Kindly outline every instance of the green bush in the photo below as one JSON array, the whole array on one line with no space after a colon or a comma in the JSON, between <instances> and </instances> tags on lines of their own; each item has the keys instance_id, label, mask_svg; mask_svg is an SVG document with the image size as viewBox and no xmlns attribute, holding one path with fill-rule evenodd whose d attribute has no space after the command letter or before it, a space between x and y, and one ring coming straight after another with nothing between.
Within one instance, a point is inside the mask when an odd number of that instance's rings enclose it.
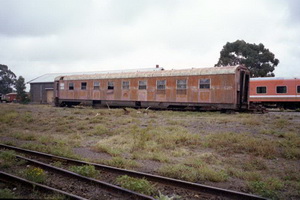
<instances>
[{"instance_id":1,"label":"green bush","mask_svg":"<svg viewBox=\"0 0 300 200\"><path fill-rule=\"evenodd\" d=\"M13 111L11 112L3 113L3 115L0 115L0 122L2 122L10 125L14 123L14 122L17 118L19 115L17 112Z\"/></svg>"},{"instance_id":2,"label":"green bush","mask_svg":"<svg viewBox=\"0 0 300 200\"><path fill-rule=\"evenodd\" d=\"M91 135L99 135L110 134L110 132L108 128L107 128L103 125L97 125L94 129L90 134Z\"/></svg>"},{"instance_id":3,"label":"green bush","mask_svg":"<svg viewBox=\"0 0 300 200\"><path fill-rule=\"evenodd\" d=\"M202 165L200 162L199 165L195 167L187 166L182 164L172 165L168 164L163 166L159 169L159 173L164 176L167 176L172 178L181 179L188 181L194 182L199 181L223 182L227 180L228 176L226 172L222 170L216 170L211 168L206 165Z\"/></svg>"},{"instance_id":4,"label":"green bush","mask_svg":"<svg viewBox=\"0 0 300 200\"><path fill-rule=\"evenodd\" d=\"M121 187L134 191L144 194L148 195L152 195L155 191L155 187L148 181L144 179L135 178L125 175L121 176L120 176L116 179L116 183L120 185L121 185Z\"/></svg>"},{"instance_id":5,"label":"green bush","mask_svg":"<svg viewBox=\"0 0 300 200\"><path fill-rule=\"evenodd\" d=\"M68 169L70 169L70 171L72 171L81 175L94 178L98 176L99 172L99 171L96 170L94 166L90 165L85 165L81 166L72 166Z\"/></svg>"},{"instance_id":6,"label":"green bush","mask_svg":"<svg viewBox=\"0 0 300 200\"><path fill-rule=\"evenodd\" d=\"M41 183L45 182L45 181L47 177L46 173L43 169L36 167L31 167L27 168L24 172L25 178L29 180L34 182Z\"/></svg>"},{"instance_id":7,"label":"green bush","mask_svg":"<svg viewBox=\"0 0 300 200\"><path fill-rule=\"evenodd\" d=\"M253 181L248 183L249 188L252 192L257 193L265 197L276 199L278 198L278 191L283 188L284 185L282 181L276 178L269 178L264 181Z\"/></svg>"},{"instance_id":8,"label":"green bush","mask_svg":"<svg viewBox=\"0 0 300 200\"><path fill-rule=\"evenodd\" d=\"M14 192L10 191L12 190L5 188L4 189L0 189L0 199L12 199L16 198Z\"/></svg>"},{"instance_id":9,"label":"green bush","mask_svg":"<svg viewBox=\"0 0 300 200\"><path fill-rule=\"evenodd\" d=\"M14 151L2 151L4 152L0 152L0 166L4 168L8 168L16 164L16 155Z\"/></svg>"}]
</instances>

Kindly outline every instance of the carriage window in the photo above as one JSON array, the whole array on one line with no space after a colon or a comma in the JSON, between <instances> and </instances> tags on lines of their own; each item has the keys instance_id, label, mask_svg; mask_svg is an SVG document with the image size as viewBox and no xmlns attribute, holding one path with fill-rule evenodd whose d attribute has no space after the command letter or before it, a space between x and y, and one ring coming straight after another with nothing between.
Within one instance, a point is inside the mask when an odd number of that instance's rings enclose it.
<instances>
[{"instance_id":1,"label":"carriage window","mask_svg":"<svg viewBox=\"0 0 300 200\"><path fill-rule=\"evenodd\" d=\"M129 88L129 81L124 81L123 80L122 85L123 90L128 90Z\"/></svg>"},{"instance_id":2,"label":"carriage window","mask_svg":"<svg viewBox=\"0 0 300 200\"><path fill-rule=\"evenodd\" d=\"M265 86L260 86L262 87L257 87L256 90L257 94L267 93L265 92L267 91Z\"/></svg>"},{"instance_id":3,"label":"carriage window","mask_svg":"<svg viewBox=\"0 0 300 200\"><path fill-rule=\"evenodd\" d=\"M60 83L60 90L64 90L64 83Z\"/></svg>"},{"instance_id":4,"label":"carriage window","mask_svg":"<svg viewBox=\"0 0 300 200\"><path fill-rule=\"evenodd\" d=\"M297 93L300 93L300 85L298 86L297 87Z\"/></svg>"},{"instance_id":5,"label":"carriage window","mask_svg":"<svg viewBox=\"0 0 300 200\"><path fill-rule=\"evenodd\" d=\"M287 87L285 86L277 86L276 91L278 93L287 93Z\"/></svg>"},{"instance_id":6,"label":"carriage window","mask_svg":"<svg viewBox=\"0 0 300 200\"><path fill-rule=\"evenodd\" d=\"M114 90L114 82L113 81L109 81L108 84L108 88L106 89L110 90Z\"/></svg>"},{"instance_id":7,"label":"carriage window","mask_svg":"<svg viewBox=\"0 0 300 200\"><path fill-rule=\"evenodd\" d=\"M100 88L100 82L94 82L94 90L99 90Z\"/></svg>"},{"instance_id":8,"label":"carriage window","mask_svg":"<svg viewBox=\"0 0 300 200\"><path fill-rule=\"evenodd\" d=\"M186 89L187 87L187 80L177 80L177 89Z\"/></svg>"},{"instance_id":9,"label":"carriage window","mask_svg":"<svg viewBox=\"0 0 300 200\"><path fill-rule=\"evenodd\" d=\"M199 84L199 88L202 89L210 89L210 79L200 79Z\"/></svg>"},{"instance_id":10,"label":"carriage window","mask_svg":"<svg viewBox=\"0 0 300 200\"><path fill-rule=\"evenodd\" d=\"M142 90L147 89L147 81L139 81L139 90Z\"/></svg>"},{"instance_id":11,"label":"carriage window","mask_svg":"<svg viewBox=\"0 0 300 200\"><path fill-rule=\"evenodd\" d=\"M69 83L69 90L74 90L74 83Z\"/></svg>"},{"instance_id":12,"label":"carriage window","mask_svg":"<svg viewBox=\"0 0 300 200\"><path fill-rule=\"evenodd\" d=\"M165 90L166 86L166 80L157 80L157 90Z\"/></svg>"},{"instance_id":13,"label":"carriage window","mask_svg":"<svg viewBox=\"0 0 300 200\"><path fill-rule=\"evenodd\" d=\"M87 82L81 82L81 90L86 90L87 86Z\"/></svg>"}]
</instances>

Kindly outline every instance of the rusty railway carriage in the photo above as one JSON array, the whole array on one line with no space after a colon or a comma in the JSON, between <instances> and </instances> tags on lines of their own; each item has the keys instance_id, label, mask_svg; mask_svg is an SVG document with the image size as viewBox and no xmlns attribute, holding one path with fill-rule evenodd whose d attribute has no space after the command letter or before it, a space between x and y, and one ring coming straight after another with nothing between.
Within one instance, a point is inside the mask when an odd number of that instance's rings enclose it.
<instances>
[{"instance_id":1,"label":"rusty railway carriage","mask_svg":"<svg viewBox=\"0 0 300 200\"><path fill-rule=\"evenodd\" d=\"M263 78L251 78L250 83L250 101L257 104L262 104L263 106L270 107L295 108L300 108L300 78L286 78L268 77Z\"/></svg>"},{"instance_id":2,"label":"rusty railway carriage","mask_svg":"<svg viewBox=\"0 0 300 200\"><path fill-rule=\"evenodd\" d=\"M249 70L243 66L235 66L232 67L197 68L180 70L170 70L139 72L130 72L84 75L60 76L55 78L55 102L56 106L69 106L83 104L96 106L125 107L130 107L157 108L203 110L235 110L248 109L249 103Z\"/></svg>"}]
</instances>

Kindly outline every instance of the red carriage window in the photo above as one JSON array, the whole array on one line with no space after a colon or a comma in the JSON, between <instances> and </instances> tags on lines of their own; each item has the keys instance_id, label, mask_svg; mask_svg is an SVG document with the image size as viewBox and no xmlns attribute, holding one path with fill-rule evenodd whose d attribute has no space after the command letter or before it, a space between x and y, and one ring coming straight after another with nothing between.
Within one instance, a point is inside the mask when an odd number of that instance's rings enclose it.
<instances>
[{"instance_id":1,"label":"red carriage window","mask_svg":"<svg viewBox=\"0 0 300 200\"><path fill-rule=\"evenodd\" d=\"M177 89L187 89L187 80L185 79L181 80L177 80Z\"/></svg>"},{"instance_id":2,"label":"red carriage window","mask_svg":"<svg viewBox=\"0 0 300 200\"><path fill-rule=\"evenodd\" d=\"M87 82L81 82L81 90L86 90L87 86Z\"/></svg>"},{"instance_id":3,"label":"red carriage window","mask_svg":"<svg viewBox=\"0 0 300 200\"><path fill-rule=\"evenodd\" d=\"M94 90L99 90L100 88L100 82L94 82Z\"/></svg>"},{"instance_id":4,"label":"red carriage window","mask_svg":"<svg viewBox=\"0 0 300 200\"><path fill-rule=\"evenodd\" d=\"M287 86L277 86L276 91L278 93L287 93Z\"/></svg>"},{"instance_id":5,"label":"red carriage window","mask_svg":"<svg viewBox=\"0 0 300 200\"><path fill-rule=\"evenodd\" d=\"M210 79L200 79L199 84L199 88L202 89L210 89Z\"/></svg>"},{"instance_id":6,"label":"red carriage window","mask_svg":"<svg viewBox=\"0 0 300 200\"><path fill-rule=\"evenodd\" d=\"M300 93L300 85L298 86L297 87L297 93Z\"/></svg>"},{"instance_id":7,"label":"red carriage window","mask_svg":"<svg viewBox=\"0 0 300 200\"><path fill-rule=\"evenodd\" d=\"M166 80L157 80L157 90L165 90L166 86Z\"/></svg>"},{"instance_id":8,"label":"red carriage window","mask_svg":"<svg viewBox=\"0 0 300 200\"><path fill-rule=\"evenodd\" d=\"M110 90L114 90L114 82L112 81L108 81L108 88L106 89Z\"/></svg>"},{"instance_id":9,"label":"red carriage window","mask_svg":"<svg viewBox=\"0 0 300 200\"><path fill-rule=\"evenodd\" d=\"M256 88L257 94L259 94L266 93L267 91L266 87L264 86L260 86L262 87L258 87Z\"/></svg>"},{"instance_id":10,"label":"red carriage window","mask_svg":"<svg viewBox=\"0 0 300 200\"><path fill-rule=\"evenodd\" d=\"M123 80L122 85L123 90L128 90L129 88L129 81L124 81Z\"/></svg>"},{"instance_id":11,"label":"red carriage window","mask_svg":"<svg viewBox=\"0 0 300 200\"><path fill-rule=\"evenodd\" d=\"M74 83L69 83L69 90L74 90Z\"/></svg>"},{"instance_id":12,"label":"red carriage window","mask_svg":"<svg viewBox=\"0 0 300 200\"><path fill-rule=\"evenodd\" d=\"M138 86L139 90L141 90L147 89L147 81L139 81L139 88Z\"/></svg>"}]
</instances>

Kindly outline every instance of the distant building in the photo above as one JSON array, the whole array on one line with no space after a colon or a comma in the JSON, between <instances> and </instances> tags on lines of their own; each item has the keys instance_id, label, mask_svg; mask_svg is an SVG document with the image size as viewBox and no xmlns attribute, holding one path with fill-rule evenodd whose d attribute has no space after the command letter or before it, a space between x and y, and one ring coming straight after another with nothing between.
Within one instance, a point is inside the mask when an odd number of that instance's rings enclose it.
<instances>
[{"instance_id":1,"label":"distant building","mask_svg":"<svg viewBox=\"0 0 300 200\"><path fill-rule=\"evenodd\" d=\"M14 93L9 93L5 95L0 95L0 102L8 102L6 103L12 102L16 102L17 97L17 93L13 92Z\"/></svg>"},{"instance_id":2,"label":"distant building","mask_svg":"<svg viewBox=\"0 0 300 200\"><path fill-rule=\"evenodd\" d=\"M34 79L28 82L26 82L30 84L30 98L32 103L47 104L51 104L53 103L54 95L54 79L59 76L76 75L97 74L114 73L131 72L156 71L163 70L163 68L161 68L157 65L156 64L156 68L132 69L122 70L104 71L84 72L63 73L51 73L45 74Z\"/></svg>"}]
</instances>

